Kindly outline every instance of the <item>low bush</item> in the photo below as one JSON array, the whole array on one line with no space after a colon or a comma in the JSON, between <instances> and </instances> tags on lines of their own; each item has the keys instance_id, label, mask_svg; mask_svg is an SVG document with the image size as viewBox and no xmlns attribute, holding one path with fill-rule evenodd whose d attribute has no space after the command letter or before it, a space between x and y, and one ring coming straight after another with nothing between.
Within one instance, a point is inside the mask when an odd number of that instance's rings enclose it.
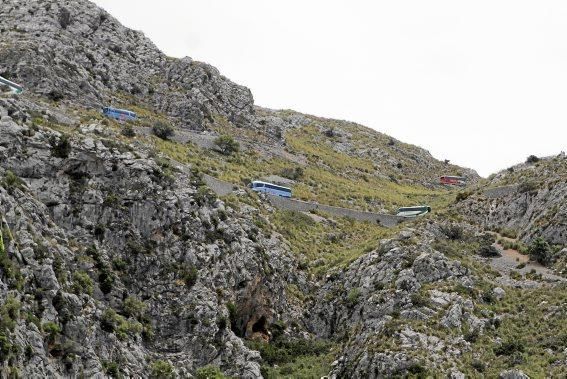
<instances>
[{"instance_id":1,"label":"low bush","mask_svg":"<svg viewBox=\"0 0 567 379\"><path fill-rule=\"evenodd\" d=\"M133 296L129 296L124 300L123 304L123 308L124 314L128 317L133 317L139 319L143 316L146 308L146 304L140 300Z\"/></svg>"},{"instance_id":2,"label":"low bush","mask_svg":"<svg viewBox=\"0 0 567 379\"><path fill-rule=\"evenodd\" d=\"M219 368L219 367L211 365L208 365L197 369L196 374L196 379L225 379L226 377Z\"/></svg>"},{"instance_id":3,"label":"low bush","mask_svg":"<svg viewBox=\"0 0 567 379\"><path fill-rule=\"evenodd\" d=\"M198 271L196 267L191 265L191 266L184 268L181 275L183 280L188 288L192 288L196 283L198 278Z\"/></svg>"},{"instance_id":4,"label":"low bush","mask_svg":"<svg viewBox=\"0 0 567 379\"><path fill-rule=\"evenodd\" d=\"M456 202L458 202L466 200L472 193L467 191L463 191L465 192L459 192L456 196Z\"/></svg>"},{"instance_id":5,"label":"low bush","mask_svg":"<svg viewBox=\"0 0 567 379\"><path fill-rule=\"evenodd\" d=\"M493 349L494 353L498 356L503 355L511 355L517 352L520 353L524 352L525 348L523 341L516 339L512 339L505 341L498 346Z\"/></svg>"},{"instance_id":6,"label":"low bush","mask_svg":"<svg viewBox=\"0 0 567 379\"><path fill-rule=\"evenodd\" d=\"M418 307L422 307L429 306L430 304L430 298L425 295L421 293L415 293L411 295L411 301L414 306Z\"/></svg>"},{"instance_id":7,"label":"low bush","mask_svg":"<svg viewBox=\"0 0 567 379\"><path fill-rule=\"evenodd\" d=\"M58 140L54 137L51 138L50 142L52 149L52 156L65 159L68 158L72 148L69 138L66 134L63 134Z\"/></svg>"},{"instance_id":8,"label":"low bush","mask_svg":"<svg viewBox=\"0 0 567 379\"><path fill-rule=\"evenodd\" d=\"M161 122L156 122L152 128L152 130L153 134L160 138L164 140L167 140L175 134L174 129L171 125Z\"/></svg>"},{"instance_id":9,"label":"low bush","mask_svg":"<svg viewBox=\"0 0 567 379\"><path fill-rule=\"evenodd\" d=\"M505 237L513 239L517 238L518 234L518 233L516 230L508 228L503 228L500 230L500 234Z\"/></svg>"},{"instance_id":10,"label":"low bush","mask_svg":"<svg viewBox=\"0 0 567 379\"><path fill-rule=\"evenodd\" d=\"M50 344L54 343L54 342L56 338L61 332L62 331L61 327L57 324L53 322L47 322L42 325L42 329L44 333L46 333L47 340Z\"/></svg>"},{"instance_id":11,"label":"low bush","mask_svg":"<svg viewBox=\"0 0 567 379\"><path fill-rule=\"evenodd\" d=\"M101 271L98 278L99 282L99 286L101 290L104 294L109 294L112 290L114 282L114 277L111 272L107 267L104 267L100 269Z\"/></svg>"},{"instance_id":12,"label":"low bush","mask_svg":"<svg viewBox=\"0 0 567 379\"><path fill-rule=\"evenodd\" d=\"M17 299L10 295L9 295L4 304L0 308L0 333L7 331L13 331L16 325L17 318L19 320L21 304Z\"/></svg>"},{"instance_id":13,"label":"low bush","mask_svg":"<svg viewBox=\"0 0 567 379\"><path fill-rule=\"evenodd\" d=\"M441 233L442 232L448 239L453 240L460 240L463 238L464 234L463 228L461 226L454 224L447 224L440 226Z\"/></svg>"},{"instance_id":14,"label":"low bush","mask_svg":"<svg viewBox=\"0 0 567 379\"><path fill-rule=\"evenodd\" d=\"M24 186L25 182L11 171L7 170L5 174L3 179L2 184L5 188L15 188L22 189Z\"/></svg>"},{"instance_id":15,"label":"low bush","mask_svg":"<svg viewBox=\"0 0 567 379\"><path fill-rule=\"evenodd\" d=\"M194 198L197 204L201 206L205 205L209 205L213 204L216 199L216 197L212 191L206 186L200 186L197 191L197 192L194 196Z\"/></svg>"},{"instance_id":16,"label":"low bush","mask_svg":"<svg viewBox=\"0 0 567 379\"><path fill-rule=\"evenodd\" d=\"M538 157L534 155L530 155L526 160L526 163L535 163L539 161L541 159L539 158Z\"/></svg>"},{"instance_id":17,"label":"low bush","mask_svg":"<svg viewBox=\"0 0 567 379\"><path fill-rule=\"evenodd\" d=\"M531 259L536 261L544 265L549 265L553 263L554 259L552 250L549 244L542 238L538 237L532 241L528 248L528 252Z\"/></svg>"},{"instance_id":18,"label":"low bush","mask_svg":"<svg viewBox=\"0 0 567 379\"><path fill-rule=\"evenodd\" d=\"M251 341L247 343L252 349L260 351L263 361L272 366L284 364L292 361L301 356L309 356L326 354L331 349L331 344L325 341L312 339L288 339L283 337L278 339L274 339L270 344L257 341Z\"/></svg>"},{"instance_id":19,"label":"low bush","mask_svg":"<svg viewBox=\"0 0 567 379\"><path fill-rule=\"evenodd\" d=\"M166 361L160 360L155 360L150 366L150 378L161 379L171 379L175 378L175 373L172 364Z\"/></svg>"},{"instance_id":20,"label":"low bush","mask_svg":"<svg viewBox=\"0 0 567 379\"><path fill-rule=\"evenodd\" d=\"M231 155L238 152L240 147L238 142L234 140L232 136L226 135L221 135L214 141L217 146L219 152L224 155Z\"/></svg>"},{"instance_id":21,"label":"low bush","mask_svg":"<svg viewBox=\"0 0 567 379\"><path fill-rule=\"evenodd\" d=\"M136 136L136 134L132 126L131 125L127 125L123 127L121 131L121 134L126 137L131 138L135 136Z\"/></svg>"},{"instance_id":22,"label":"low bush","mask_svg":"<svg viewBox=\"0 0 567 379\"><path fill-rule=\"evenodd\" d=\"M229 317L231 329L237 336L241 336L242 332L238 329L237 316L237 310L236 306L233 302L229 302L226 306L229 313Z\"/></svg>"},{"instance_id":23,"label":"low bush","mask_svg":"<svg viewBox=\"0 0 567 379\"><path fill-rule=\"evenodd\" d=\"M359 303L360 292L361 292L359 288L354 288L348 292L346 303L349 308L355 307L354 306Z\"/></svg>"},{"instance_id":24,"label":"low bush","mask_svg":"<svg viewBox=\"0 0 567 379\"><path fill-rule=\"evenodd\" d=\"M538 187L538 183L532 180L528 181L526 181L521 183L518 187L518 191L521 193L529 193L537 191Z\"/></svg>"},{"instance_id":25,"label":"low bush","mask_svg":"<svg viewBox=\"0 0 567 379\"><path fill-rule=\"evenodd\" d=\"M497 257L501 255L500 251L494 246L489 244L485 244L479 247L478 253L480 256L487 257Z\"/></svg>"},{"instance_id":26,"label":"low bush","mask_svg":"<svg viewBox=\"0 0 567 379\"><path fill-rule=\"evenodd\" d=\"M92 296L94 285L93 287L93 282L87 273L80 271L76 271L73 275L73 286L72 288L74 293L77 294L85 293Z\"/></svg>"}]
</instances>

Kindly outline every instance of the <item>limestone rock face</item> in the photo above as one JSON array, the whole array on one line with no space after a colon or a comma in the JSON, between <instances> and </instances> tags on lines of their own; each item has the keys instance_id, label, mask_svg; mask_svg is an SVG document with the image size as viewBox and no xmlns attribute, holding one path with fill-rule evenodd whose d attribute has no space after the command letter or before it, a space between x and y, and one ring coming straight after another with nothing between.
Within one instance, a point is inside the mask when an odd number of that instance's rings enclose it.
<instances>
[{"instance_id":1,"label":"limestone rock face","mask_svg":"<svg viewBox=\"0 0 567 379\"><path fill-rule=\"evenodd\" d=\"M480 190L458 204L458 210L471 219L482 224L491 229L504 228L516 231L521 240L528 243L536 237L542 237L550 243L563 245L567 244L567 187L567 157L563 153L556 156L544 158L534 164L519 164L501 172L492 178L489 186L496 189Z\"/></svg>"},{"instance_id":2,"label":"limestone rock face","mask_svg":"<svg viewBox=\"0 0 567 379\"><path fill-rule=\"evenodd\" d=\"M340 358L333 367L332 377L376 378L399 375L419 364L409 353L419 348L429 352L428 361L434 367L458 354L467 346L462 340L444 341L435 336L414 331L409 326L396 332L391 329L396 323L395 318L406 319L427 319L438 314L442 315L448 305L450 310L443 320L447 319L447 327L460 328L464 323L482 333L484 322L472 315L473 302L454 294L442 294L435 290L427 293L432 300L421 300L418 295L423 284L445 281L449 283L466 283L469 279L467 269L461 266L459 262L452 261L426 244L406 246L395 240L384 240L378 248L355 261L342 273L328 279L321 289L309 318L310 328L321 335L337 337L348 340ZM390 335L396 333L403 351L371 351L369 347L379 343L380 335ZM390 282L395 284L395 292L389 289ZM356 333L351 331L356 324Z\"/></svg>"},{"instance_id":3,"label":"limestone rock face","mask_svg":"<svg viewBox=\"0 0 567 379\"><path fill-rule=\"evenodd\" d=\"M0 56L0 73L8 75L15 81L25 83L26 90L49 97L54 100L71 100L95 108L116 103L148 102L157 109L176 118L181 126L193 129L202 129L206 119L216 114L243 125L249 125L253 116L253 98L249 90L232 82L224 77L213 67L187 58L179 60L167 58L155 45L140 32L127 29L108 13L87 1L67 0L61 1L49 0L40 2L8 1L2 2Z\"/></svg>"},{"instance_id":4,"label":"limestone rock face","mask_svg":"<svg viewBox=\"0 0 567 379\"><path fill-rule=\"evenodd\" d=\"M0 185L0 213L17 242L6 240L6 251L10 260L18 263L21 280L0 274L0 298L3 304L10 295L24 306L21 310L35 315L40 325L50 322L60 326L61 332L44 346L45 337L34 323L16 322L11 338L30 348L34 364L24 361L20 354L13 365L21 365L21 376L103 376L106 362L121 362L121 369L127 376L144 376L152 362L157 359L170 361L181 376L209 363L217 364L228 374L240 377L260 377L258 353L247 349L240 338L254 333L269 337L268 326L276 320L300 320L302 312L286 300L285 285L289 283L304 287L305 279L292 268L298 264L278 236L261 234L250 216L238 212L213 196L204 200L196 194L201 178L158 162L144 149L133 151L126 145L113 142L111 131L103 138L89 131L98 128L82 128L70 138L72 149L66 158L57 157L53 147L63 137L48 129L33 129L21 121L30 118L27 101L0 102L0 113L19 117L4 116L0 122L0 177L4 178L9 170L23 182ZM236 327L230 328L228 304L234 304ZM50 355L64 358L48 359Z\"/></svg>"}]
</instances>

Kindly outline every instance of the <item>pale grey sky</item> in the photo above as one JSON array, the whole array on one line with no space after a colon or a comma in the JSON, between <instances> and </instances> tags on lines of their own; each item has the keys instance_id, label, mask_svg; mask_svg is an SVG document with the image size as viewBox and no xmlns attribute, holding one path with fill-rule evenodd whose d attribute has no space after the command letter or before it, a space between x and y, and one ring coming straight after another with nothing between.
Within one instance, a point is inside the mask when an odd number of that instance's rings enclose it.
<instances>
[{"instance_id":1,"label":"pale grey sky","mask_svg":"<svg viewBox=\"0 0 567 379\"><path fill-rule=\"evenodd\" d=\"M252 89L257 105L278 109L287 108L311 114L354 121L427 149L436 157L476 169L483 176L525 160L528 155L553 155L567 148L567 1L480 0L474 1L403 0L397 1L275 0L94 0L127 26L142 31L168 55L176 57L188 56L214 65L227 77Z\"/></svg>"}]
</instances>

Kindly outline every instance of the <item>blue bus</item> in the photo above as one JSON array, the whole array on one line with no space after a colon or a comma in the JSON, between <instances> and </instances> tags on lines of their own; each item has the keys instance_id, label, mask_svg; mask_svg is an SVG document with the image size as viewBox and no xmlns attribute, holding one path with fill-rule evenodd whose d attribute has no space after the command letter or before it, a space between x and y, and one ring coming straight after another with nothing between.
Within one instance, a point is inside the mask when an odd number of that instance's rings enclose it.
<instances>
[{"instance_id":1,"label":"blue bus","mask_svg":"<svg viewBox=\"0 0 567 379\"><path fill-rule=\"evenodd\" d=\"M137 119L137 117L136 113L128 110L112 108L113 107L104 107L103 110L104 115L111 118L121 121L133 121Z\"/></svg>"},{"instance_id":2,"label":"blue bus","mask_svg":"<svg viewBox=\"0 0 567 379\"><path fill-rule=\"evenodd\" d=\"M292 190L289 188L277 185L270 183L259 181L254 181L248 186L254 191L259 192L266 193L279 196L289 198L291 198L292 194Z\"/></svg>"}]
</instances>

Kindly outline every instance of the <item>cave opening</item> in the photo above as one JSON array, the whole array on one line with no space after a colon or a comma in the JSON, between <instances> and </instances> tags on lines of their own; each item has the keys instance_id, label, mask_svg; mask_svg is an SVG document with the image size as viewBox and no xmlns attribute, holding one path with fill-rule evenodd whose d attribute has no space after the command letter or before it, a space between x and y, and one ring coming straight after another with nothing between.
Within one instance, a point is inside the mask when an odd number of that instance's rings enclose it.
<instances>
[{"instance_id":1,"label":"cave opening","mask_svg":"<svg viewBox=\"0 0 567 379\"><path fill-rule=\"evenodd\" d=\"M265 316L261 316L259 320L254 323L252 327L252 333L260 333L268 336L267 321Z\"/></svg>"}]
</instances>

